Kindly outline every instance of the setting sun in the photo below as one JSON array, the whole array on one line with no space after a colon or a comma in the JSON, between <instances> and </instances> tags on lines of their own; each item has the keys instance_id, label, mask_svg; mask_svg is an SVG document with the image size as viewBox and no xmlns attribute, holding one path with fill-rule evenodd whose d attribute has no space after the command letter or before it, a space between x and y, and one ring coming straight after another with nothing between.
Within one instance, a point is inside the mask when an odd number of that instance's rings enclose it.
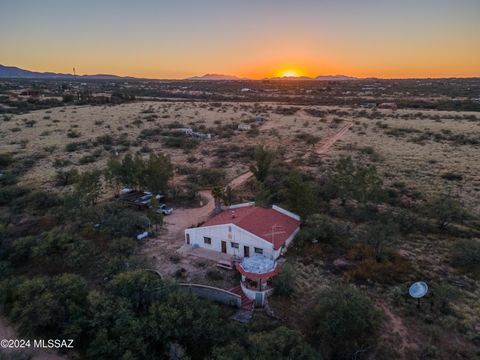
<instances>
[{"instance_id":1,"label":"setting sun","mask_svg":"<svg viewBox=\"0 0 480 360\"><path fill-rule=\"evenodd\" d=\"M277 74L278 77L298 77L303 75L303 72L297 69L289 68L285 68L278 71Z\"/></svg>"},{"instance_id":2,"label":"setting sun","mask_svg":"<svg viewBox=\"0 0 480 360\"><path fill-rule=\"evenodd\" d=\"M284 77L297 77L298 75L296 71L291 70L287 70L282 73L283 78Z\"/></svg>"}]
</instances>

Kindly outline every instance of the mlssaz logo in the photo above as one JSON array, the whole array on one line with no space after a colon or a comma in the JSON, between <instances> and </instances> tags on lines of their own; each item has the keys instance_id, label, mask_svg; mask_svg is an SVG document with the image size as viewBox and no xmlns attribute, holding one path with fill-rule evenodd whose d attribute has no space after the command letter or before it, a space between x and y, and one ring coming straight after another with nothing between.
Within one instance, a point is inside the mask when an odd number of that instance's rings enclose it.
<instances>
[{"instance_id":1,"label":"mlssaz logo","mask_svg":"<svg viewBox=\"0 0 480 360\"><path fill-rule=\"evenodd\" d=\"M62 348L66 348L73 349L74 347L73 342L74 344L74 340L72 339L60 340L62 339L50 339L46 340L42 339L35 339L34 342L34 347L37 348L48 348L50 349L55 348L57 349Z\"/></svg>"}]
</instances>

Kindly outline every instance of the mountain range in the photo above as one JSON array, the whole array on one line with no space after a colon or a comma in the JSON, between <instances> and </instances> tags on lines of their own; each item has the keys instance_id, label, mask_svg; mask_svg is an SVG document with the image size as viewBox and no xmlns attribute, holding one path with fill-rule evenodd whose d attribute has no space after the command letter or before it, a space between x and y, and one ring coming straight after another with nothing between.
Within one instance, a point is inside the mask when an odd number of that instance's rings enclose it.
<instances>
[{"instance_id":1,"label":"mountain range","mask_svg":"<svg viewBox=\"0 0 480 360\"><path fill-rule=\"evenodd\" d=\"M106 74L84 75L76 75L60 73L48 72L37 72L26 70L13 66L5 66L0 64L0 78L12 78L35 79L69 79L78 78L101 79L134 79L130 77L123 77L114 75Z\"/></svg>"},{"instance_id":2,"label":"mountain range","mask_svg":"<svg viewBox=\"0 0 480 360\"><path fill-rule=\"evenodd\" d=\"M125 77L108 74L82 75L77 75L61 73L47 72L36 72L23 69L13 66L0 65L0 78L34 79L72 79L76 78L89 79L102 79L106 80L125 79L138 79L134 77ZM330 81L351 80L355 80L359 78L342 75L324 75L326 76L308 77L304 76L298 77L274 77L266 78L263 80L313 80ZM221 81L244 80L250 80L252 79L238 77L233 75L213 74L207 74L200 76L195 76L187 78L184 80L203 81Z\"/></svg>"},{"instance_id":3,"label":"mountain range","mask_svg":"<svg viewBox=\"0 0 480 360\"><path fill-rule=\"evenodd\" d=\"M187 80L250 80L246 78L241 78L233 75L213 74L204 74L206 75L199 76L195 76L184 79Z\"/></svg>"}]
</instances>

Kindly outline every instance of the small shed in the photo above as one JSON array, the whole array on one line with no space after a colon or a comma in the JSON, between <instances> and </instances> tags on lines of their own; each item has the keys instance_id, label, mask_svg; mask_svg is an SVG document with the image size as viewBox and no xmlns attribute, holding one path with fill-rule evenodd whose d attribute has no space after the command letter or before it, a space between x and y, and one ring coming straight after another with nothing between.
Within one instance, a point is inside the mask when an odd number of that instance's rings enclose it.
<instances>
[{"instance_id":1,"label":"small shed","mask_svg":"<svg viewBox=\"0 0 480 360\"><path fill-rule=\"evenodd\" d=\"M243 123L238 125L238 130L240 130L244 131L249 130L251 129L251 125L249 124L245 124Z\"/></svg>"}]
</instances>

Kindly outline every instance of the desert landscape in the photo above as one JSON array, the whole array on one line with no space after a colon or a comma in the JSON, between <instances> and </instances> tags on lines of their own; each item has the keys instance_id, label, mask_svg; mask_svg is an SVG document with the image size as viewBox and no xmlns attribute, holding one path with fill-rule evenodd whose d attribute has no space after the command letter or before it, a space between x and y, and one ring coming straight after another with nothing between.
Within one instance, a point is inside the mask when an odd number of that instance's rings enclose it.
<instances>
[{"instance_id":1,"label":"desert landscape","mask_svg":"<svg viewBox=\"0 0 480 360\"><path fill-rule=\"evenodd\" d=\"M3 176L16 176L15 185L5 182L3 192L8 192L12 187L31 188L47 196L62 197L77 191L77 176L98 170L107 171L111 161L134 153L147 160L151 154L165 154L174 168L165 196L172 211L135 250L138 266L160 276L165 281L194 283L226 289L233 288L238 281L234 272L216 268L221 256L184 246L184 229L204 223L215 213L218 185L226 190L221 201L225 204L262 200L258 179L249 171L258 159L259 146L275 153L274 177L264 183L272 187L267 202L274 201L292 209L320 214L325 240L299 240L286 254L285 259L292 276L289 295L273 295L265 314L259 307L252 321L288 324L303 334L310 326L304 309L315 308L318 292L340 283L354 283L368 293L376 307L384 313L383 331L371 356L406 358L433 352L440 358L448 358L456 354L473 355L480 322L478 276L460 271L450 260L456 244L464 238L478 237L480 163L476 155L480 142L480 111L439 110L434 108L437 100L434 96L430 108L419 109L371 106L374 96L356 104L316 105L281 101L283 92L292 93L292 80L266 84L267 88L278 87L279 101L247 101L228 89L221 95L230 97L229 101L207 100L200 98L180 99L177 90L156 98L153 93L144 98L124 100L117 104L68 104L57 93L55 106L21 112L4 110L0 127L2 141L0 150L6 167ZM357 200L340 203L334 199L338 196L328 181L338 176L340 159L350 159L357 167L374 168L381 180L381 197L361 205ZM370 264L362 233L372 217L395 217L399 233L381 236L395 236L396 240L386 244L387 258L376 265ZM428 208L433 200L445 198L469 214L460 218L455 214L437 214L451 218L455 225L437 231L418 216L434 216ZM408 284L417 279L427 280L436 296L430 311L417 310L416 303L404 299ZM3 211L5 232L14 234L40 214L35 212L18 219ZM98 204L115 202L116 188L109 185L107 177L98 185ZM303 177L295 202L289 196L292 170ZM24 100L21 92L8 90L2 92L12 105ZM87 102L110 96L104 90L99 95L90 89ZM312 83L295 83L296 91L304 92ZM350 84L334 82L329 86L359 87L355 81ZM3 203L11 207L18 199L3 196ZM136 93L135 82L124 89L131 95ZM46 94L33 103L33 107L51 97ZM189 129L205 136L195 137L181 129ZM312 229L307 218L303 237ZM61 82L71 89L78 87L74 82ZM151 216L143 210L132 210L140 216ZM95 89L97 81L79 88ZM179 82L167 84L169 88L185 86ZM47 83L43 91L47 92L53 83ZM82 90L68 90L68 95ZM53 200L54 207L63 205ZM399 340L401 345L391 349Z\"/></svg>"},{"instance_id":2,"label":"desert landscape","mask_svg":"<svg viewBox=\"0 0 480 360\"><path fill-rule=\"evenodd\" d=\"M80 2L22 0L3 2L0 8L0 343L1 360L480 360L480 41L480 1L465 0L221 1L105 1L84 0Z\"/></svg>"}]
</instances>

